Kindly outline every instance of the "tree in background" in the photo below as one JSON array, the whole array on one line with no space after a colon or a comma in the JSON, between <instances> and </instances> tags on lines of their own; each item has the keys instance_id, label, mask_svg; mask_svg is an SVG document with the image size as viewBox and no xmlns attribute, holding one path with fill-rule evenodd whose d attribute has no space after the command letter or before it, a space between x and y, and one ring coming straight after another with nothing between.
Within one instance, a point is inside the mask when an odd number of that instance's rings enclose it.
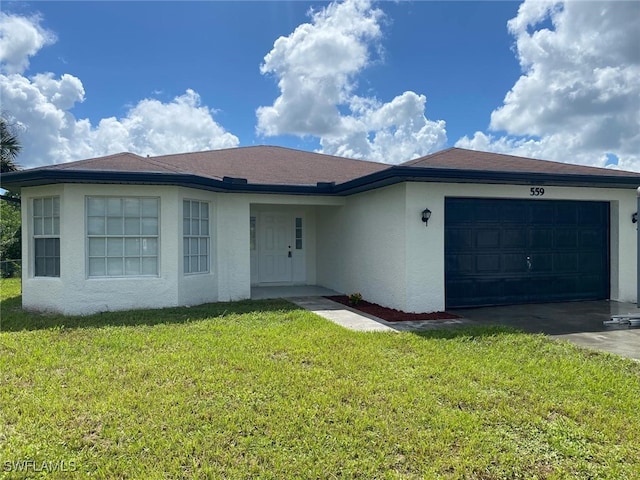
<instances>
[{"instance_id":1,"label":"tree in background","mask_svg":"<svg viewBox=\"0 0 640 480\"><path fill-rule=\"evenodd\" d=\"M19 273L20 269L21 249L21 217L19 195L10 193L9 195L3 195L0 204L0 276L4 277L13 276ZM4 116L0 116L0 174L19 170L16 159L21 149L19 139L12 126Z\"/></svg>"},{"instance_id":2,"label":"tree in background","mask_svg":"<svg viewBox=\"0 0 640 480\"><path fill-rule=\"evenodd\" d=\"M0 119L0 173L5 173L18 170L19 168L15 161L22 148L17 135L14 130L11 124L2 116Z\"/></svg>"}]
</instances>

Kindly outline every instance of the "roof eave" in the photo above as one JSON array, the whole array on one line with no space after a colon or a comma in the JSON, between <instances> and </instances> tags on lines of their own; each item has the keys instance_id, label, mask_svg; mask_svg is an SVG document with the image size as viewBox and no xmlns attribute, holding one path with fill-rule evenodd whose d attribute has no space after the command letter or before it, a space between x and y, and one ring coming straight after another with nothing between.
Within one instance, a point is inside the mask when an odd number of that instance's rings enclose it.
<instances>
[{"instance_id":1,"label":"roof eave","mask_svg":"<svg viewBox=\"0 0 640 480\"><path fill-rule=\"evenodd\" d=\"M303 195L336 195L345 196L407 181L426 182L503 184L608 188L637 188L640 184L640 176L599 176L579 174L554 174L535 172L511 172L477 171L453 169L394 166L336 185L322 182L318 185L289 185L238 183L204 177L192 174L155 172L92 171L88 170L39 170L15 172L3 175L1 188L12 190L28 187L62 183L139 184L180 186L220 192L251 193L273 193Z\"/></svg>"},{"instance_id":2,"label":"roof eave","mask_svg":"<svg viewBox=\"0 0 640 480\"><path fill-rule=\"evenodd\" d=\"M537 172L512 172L478 171L454 169L394 166L387 169L337 185L336 192L342 195L348 195L407 181L443 183L473 183L523 185L563 186L574 187L617 188L637 188L640 183L640 176L599 176L579 174L553 174Z\"/></svg>"},{"instance_id":3,"label":"roof eave","mask_svg":"<svg viewBox=\"0 0 640 480\"><path fill-rule=\"evenodd\" d=\"M40 170L34 171L14 172L3 177L1 187L10 190L19 190L24 187L28 187L67 183L86 184L135 184L180 186L218 192L251 193L277 193L302 195L309 194L330 194L334 188L332 184L314 185L289 185L240 183L209 178L192 174L153 172L89 171L69 170Z\"/></svg>"}]
</instances>

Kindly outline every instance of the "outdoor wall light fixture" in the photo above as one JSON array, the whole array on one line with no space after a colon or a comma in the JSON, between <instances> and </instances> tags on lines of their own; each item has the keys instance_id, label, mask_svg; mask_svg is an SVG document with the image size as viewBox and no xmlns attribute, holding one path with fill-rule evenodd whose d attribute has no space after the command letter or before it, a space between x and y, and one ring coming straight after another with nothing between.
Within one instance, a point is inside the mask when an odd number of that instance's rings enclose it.
<instances>
[{"instance_id":1,"label":"outdoor wall light fixture","mask_svg":"<svg viewBox=\"0 0 640 480\"><path fill-rule=\"evenodd\" d=\"M425 224L425 228L427 225L432 213L427 207L426 209L422 211L422 220Z\"/></svg>"},{"instance_id":2,"label":"outdoor wall light fixture","mask_svg":"<svg viewBox=\"0 0 640 480\"><path fill-rule=\"evenodd\" d=\"M638 212L634 212L631 217L632 221L634 224L638 222Z\"/></svg>"}]
</instances>

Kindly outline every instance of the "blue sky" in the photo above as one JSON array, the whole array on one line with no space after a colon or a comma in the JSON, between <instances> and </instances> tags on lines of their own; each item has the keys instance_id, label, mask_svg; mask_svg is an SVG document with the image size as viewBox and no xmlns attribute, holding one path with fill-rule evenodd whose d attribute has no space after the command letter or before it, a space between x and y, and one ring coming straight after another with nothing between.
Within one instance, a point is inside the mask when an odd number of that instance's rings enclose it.
<instances>
[{"instance_id":1,"label":"blue sky","mask_svg":"<svg viewBox=\"0 0 640 480\"><path fill-rule=\"evenodd\" d=\"M0 53L5 64L0 78L4 110L11 115L27 142L22 162L27 167L112 153L124 149L150 155L179 151L270 144L395 163L454 145L599 166L620 163L623 168L640 170L640 140L632 132L640 126L632 109L638 105L638 53L633 47L637 34L622 38L613 31L596 39L603 52L592 52L588 37L575 32L606 27L602 12L588 5L604 5L617 29L633 28L633 21L621 25L619 19L640 15L640 2L580 2L567 5L560 2L376 2L349 0L343 3L308 2L4 2ZM623 134L611 125L624 124L633 127ZM623 52L616 59L604 50ZM603 108L599 99L613 97ZM143 132L158 132L155 140ZM592 73L607 70L609 76Z\"/></svg>"}]
</instances>

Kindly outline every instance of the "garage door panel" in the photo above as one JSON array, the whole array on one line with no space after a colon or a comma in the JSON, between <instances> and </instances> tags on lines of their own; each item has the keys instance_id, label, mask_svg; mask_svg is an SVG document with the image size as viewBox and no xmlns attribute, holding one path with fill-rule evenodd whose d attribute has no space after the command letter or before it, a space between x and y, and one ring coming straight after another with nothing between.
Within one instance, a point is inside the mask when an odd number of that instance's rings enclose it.
<instances>
[{"instance_id":1,"label":"garage door panel","mask_svg":"<svg viewBox=\"0 0 640 480\"><path fill-rule=\"evenodd\" d=\"M599 226L603 221L603 211L596 211L588 206L578 205L578 224L585 226Z\"/></svg>"},{"instance_id":2,"label":"garage door panel","mask_svg":"<svg viewBox=\"0 0 640 480\"><path fill-rule=\"evenodd\" d=\"M573 273L578 272L578 254L575 252L570 252L564 253L554 253L554 270L559 273Z\"/></svg>"},{"instance_id":3,"label":"garage door panel","mask_svg":"<svg viewBox=\"0 0 640 480\"><path fill-rule=\"evenodd\" d=\"M475 214L470 220L474 223L495 223L496 210L496 206L490 202L479 205L477 205L475 209Z\"/></svg>"},{"instance_id":4,"label":"garage door panel","mask_svg":"<svg viewBox=\"0 0 640 480\"><path fill-rule=\"evenodd\" d=\"M483 228L476 231L476 247L482 249L499 249L501 245L500 238L500 233L501 233L499 228Z\"/></svg>"},{"instance_id":5,"label":"garage door panel","mask_svg":"<svg viewBox=\"0 0 640 480\"><path fill-rule=\"evenodd\" d=\"M558 228L554 233L554 244L555 248L560 249L576 249L578 245L578 233L575 228L570 229L564 228Z\"/></svg>"},{"instance_id":6,"label":"garage door panel","mask_svg":"<svg viewBox=\"0 0 640 480\"><path fill-rule=\"evenodd\" d=\"M454 255L446 255L446 269L451 272L459 274L470 274L474 273L475 269L475 258L473 255L458 254Z\"/></svg>"},{"instance_id":7,"label":"garage door panel","mask_svg":"<svg viewBox=\"0 0 640 480\"><path fill-rule=\"evenodd\" d=\"M573 202L568 203L556 203L554 211L554 223L561 225L576 225L578 222L578 206Z\"/></svg>"},{"instance_id":8,"label":"garage door panel","mask_svg":"<svg viewBox=\"0 0 640 480\"><path fill-rule=\"evenodd\" d=\"M546 227L541 227L537 228L530 228L529 233L529 243L528 247L532 249L549 249L553 247L554 239L554 234L553 229Z\"/></svg>"},{"instance_id":9,"label":"garage door panel","mask_svg":"<svg viewBox=\"0 0 640 480\"><path fill-rule=\"evenodd\" d=\"M502 249L508 250L509 249L521 249L527 246L527 230L524 226L520 228L506 228L502 231L503 233L501 244Z\"/></svg>"},{"instance_id":10,"label":"garage door panel","mask_svg":"<svg viewBox=\"0 0 640 480\"><path fill-rule=\"evenodd\" d=\"M601 271L603 267L603 263L601 259L596 255L590 252L585 253L581 253L579 256L579 273L597 273Z\"/></svg>"},{"instance_id":11,"label":"garage door panel","mask_svg":"<svg viewBox=\"0 0 640 480\"><path fill-rule=\"evenodd\" d=\"M609 207L607 202L553 201L543 200L465 199L446 198L445 203L445 286L447 307L576 300L609 298Z\"/></svg>"},{"instance_id":12,"label":"garage door panel","mask_svg":"<svg viewBox=\"0 0 640 480\"><path fill-rule=\"evenodd\" d=\"M487 255L486 254L482 255L476 255L476 273L480 274L497 273L501 273L501 258L500 254L491 254Z\"/></svg>"},{"instance_id":13,"label":"garage door panel","mask_svg":"<svg viewBox=\"0 0 640 480\"><path fill-rule=\"evenodd\" d=\"M529 207L530 213L529 218L531 219L530 223L534 225L541 225L553 223L554 214L554 210L553 205L550 205L545 202L538 202L540 203L531 204Z\"/></svg>"},{"instance_id":14,"label":"garage door panel","mask_svg":"<svg viewBox=\"0 0 640 480\"><path fill-rule=\"evenodd\" d=\"M593 249L597 251L601 249L603 245L603 239L600 231L596 230L584 230L580 232L579 244L581 249Z\"/></svg>"},{"instance_id":15,"label":"garage door panel","mask_svg":"<svg viewBox=\"0 0 640 480\"><path fill-rule=\"evenodd\" d=\"M526 224L529 222L528 215L528 211L526 207L522 205L513 204L509 205L505 205L503 204L501 208L501 216L502 220L511 224Z\"/></svg>"},{"instance_id":16,"label":"garage door panel","mask_svg":"<svg viewBox=\"0 0 640 480\"><path fill-rule=\"evenodd\" d=\"M502 257L504 268L503 272L507 274L520 273L524 273L528 271L526 255L522 253L516 253L514 254L509 253L501 255Z\"/></svg>"},{"instance_id":17,"label":"garage door panel","mask_svg":"<svg viewBox=\"0 0 640 480\"><path fill-rule=\"evenodd\" d=\"M530 256L530 272L535 273L552 272L554 271L553 258L553 253L532 253Z\"/></svg>"},{"instance_id":18,"label":"garage door panel","mask_svg":"<svg viewBox=\"0 0 640 480\"><path fill-rule=\"evenodd\" d=\"M451 252L466 252L474 246L473 231L474 230L465 227L461 228L454 228L447 230L445 238Z\"/></svg>"}]
</instances>

